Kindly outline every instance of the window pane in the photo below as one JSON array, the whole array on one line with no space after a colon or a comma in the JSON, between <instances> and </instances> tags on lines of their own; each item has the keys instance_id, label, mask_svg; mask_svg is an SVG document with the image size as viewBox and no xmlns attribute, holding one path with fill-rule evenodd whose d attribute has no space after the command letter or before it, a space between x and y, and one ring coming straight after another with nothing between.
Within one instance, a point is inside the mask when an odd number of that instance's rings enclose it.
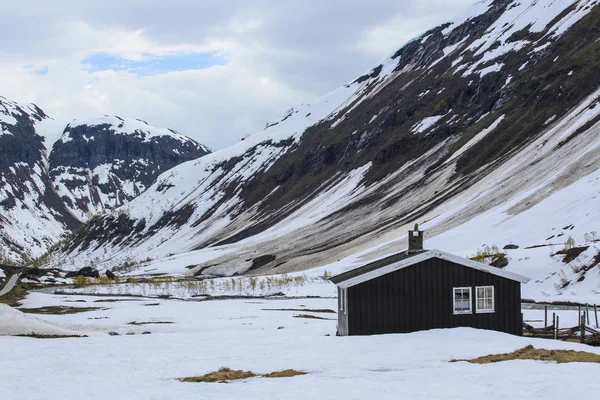
<instances>
[{"instance_id":1,"label":"window pane","mask_svg":"<svg viewBox=\"0 0 600 400\"><path fill-rule=\"evenodd\" d=\"M470 290L467 288L454 288L454 312L470 312L471 308Z\"/></svg>"},{"instance_id":2,"label":"window pane","mask_svg":"<svg viewBox=\"0 0 600 400\"><path fill-rule=\"evenodd\" d=\"M493 286L486 286L484 287L477 287L476 290L477 295L476 299L477 311L494 311L494 302L493 298L494 296L493 292L494 292Z\"/></svg>"}]
</instances>

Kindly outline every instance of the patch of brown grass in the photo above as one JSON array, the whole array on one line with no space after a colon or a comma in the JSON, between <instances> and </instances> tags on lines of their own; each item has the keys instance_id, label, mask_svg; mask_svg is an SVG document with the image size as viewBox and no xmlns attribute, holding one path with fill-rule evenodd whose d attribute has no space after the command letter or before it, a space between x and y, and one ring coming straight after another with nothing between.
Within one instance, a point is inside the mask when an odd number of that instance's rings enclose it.
<instances>
[{"instance_id":1,"label":"patch of brown grass","mask_svg":"<svg viewBox=\"0 0 600 400\"><path fill-rule=\"evenodd\" d=\"M26 298L29 293L21 284L22 283L17 283L12 291L0 297L0 303L8 305L12 307L18 307L22 305L22 301Z\"/></svg>"},{"instance_id":2,"label":"patch of brown grass","mask_svg":"<svg viewBox=\"0 0 600 400\"><path fill-rule=\"evenodd\" d=\"M94 301L96 303L105 303L124 302L139 302L144 300L136 299L99 299Z\"/></svg>"},{"instance_id":3,"label":"patch of brown grass","mask_svg":"<svg viewBox=\"0 0 600 400\"><path fill-rule=\"evenodd\" d=\"M285 369L287 370L278 371L263 375L263 377L268 378L280 378L297 376L301 375L305 375L308 373L307 372L295 370L293 369Z\"/></svg>"},{"instance_id":4,"label":"patch of brown grass","mask_svg":"<svg viewBox=\"0 0 600 400\"><path fill-rule=\"evenodd\" d=\"M89 337L86 335L52 335L44 334L30 333L32 334L27 334L17 335L15 336L22 337L27 337L39 339L51 339L72 338L82 338Z\"/></svg>"},{"instance_id":5,"label":"patch of brown grass","mask_svg":"<svg viewBox=\"0 0 600 400\"><path fill-rule=\"evenodd\" d=\"M478 364L486 364L512 360L528 360L551 361L559 363L581 362L596 363L600 363L600 355L583 351L563 350L558 350L536 349L530 345L510 353L491 355L484 356L469 360L451 360L451 362L465 361Z\"/></svg>"},{"instance_id":6,"label":"patch of brown grass","mask_svg":"<svg viewBox=\"0 0 600 400\"><path fill-rule=\"evenodd\" d=\"M20 308L19 310L25 313L34 314L55 315L59 315L74 314L92 311L103 310L107 310L107 308L89 307L79 307L57 306L44 306L46 307L32 308Z\"/></svg>"},{"instance_id":7,"label":"patch of brown grass","mask_svg":"<svg viewBox=\"0 0 600 400\"><path fill-rule=\"evenodd\" d=\"M250 371L236 370L232 370L228 368L221 368L217 371L211 372L201 376L197 376L182 378L178 378L182 382L192 382L196 383L205 382L225 382L229 381L245 379L257 376L256 374Z\"/></svg>"},{"instance_id":8,"label":"patch of brown grass","mask_svg":"<svg viewBox=\"0 0 600 400\"><path fill-rule=\"evenodd\" d=\"M303 312L324 313L337 313L333 310L329 309L309 309L305 308L301 309L287 308L283 308L279 309L264 309L262 310L269 311L288 311Z\"/></svg>"},{"instance_id":9,"label":"patch of brown grass","mask_svg":"<svg viewBox=\"0 0 600 400\"><path fill-rule=\"evenodd\" d=\"M304 318L309 319L328 320L332 320L334 319L319 317L321 316L317 316L306 314L299 314L292 317L297 318Z\"/></svg>"}]
</instances>

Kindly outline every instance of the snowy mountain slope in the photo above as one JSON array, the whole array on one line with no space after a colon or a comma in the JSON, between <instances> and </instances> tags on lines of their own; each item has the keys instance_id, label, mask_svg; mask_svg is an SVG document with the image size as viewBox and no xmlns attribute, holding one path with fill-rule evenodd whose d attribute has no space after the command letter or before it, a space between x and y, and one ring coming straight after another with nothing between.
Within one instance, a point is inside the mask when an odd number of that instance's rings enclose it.
<instances>
[{"instance_id":1,"label":"snowy mountain slope","mask_svg":"<svg viewBox=\"0 0 600 400\"><path fill-rule=\"evenodd\" d=\"M92 215L110 207L119 206L130 200L151 185L159 174L178 164L208 154L207 148L172 130L151 127L142 121L106 117L85 123L71 123L67 127L49 117L35 105L21 105L0 96L0 261L19 262L40 256L62 237L77 228ZM52 151L47 148L54 145Z\"/></svg>"},{"instance_id":2,"label":"snowy mountain slope","mask_svg":"<svg viewBox=\"0 0 600 400\"><path fill-rule=\"evenodd\" d=\"M47 164L44 138L36 133L36 125L49 118L35 105L20 105L0 96L0 249L0 258L7 260L18 260L42 254L55 240L68 230L76 228L80 224L66 209L54 191L47 175Z\"/></svg>"},{"instance_id":3,"label":"snowy mountain slope","mask_svg":"<svg viewBox=\"0 0 600 400\"><path fill-rule=\"evenodd\" d=\"M120 206L136 197L154 182L155 178L163 172L183 162L199 158L211 152L208 148L172 130L150 126L145 121L106 116L89 121L74 121L67 125L60 139L54 144L49 159L49 173L55 188L71 212L81 220L108 209Z\"/></svg>"},{"instance_id":4,"label":"snowy mountain slope","mask_svg":"<svg viewBox=\"0 0 600 400\"><path fill-rule=\"evenodd\" d=\"M583 219L576 197L594 200L594 185L577 185L598 170L599 125L600 49L600 8L597 1L497 1L480 1L462 20L435 28L401 48L391 58L359 78L311 104L292 111L283 121L228 149L182 165L160 176L155 184L125 208L92 221L70 241L56 259L76 267L95 260L108 267L149 257L167 260L175 253L183 263L197 265L190 273L230 274L248 272L294 271L345 260L346 266L404 249L403 235L408 224L427 221L428 235L448 239L435 246L467 256L482 245L507 240L504 230L507 223L531 245L543 243L547 232ZM599 221L597 211L586 210L587 223L577 225L573 233L581 237ZM555 195L566 201L562 213L556 213L546 204ZM535 226L529 233L522 227L533 223L528 215L536 215ZM485 218L491 225L468 225ZM460 240L448 240L454 232L461 232ZM466 233L461 227L477 227Z\"/></svg>"}]
</instances>

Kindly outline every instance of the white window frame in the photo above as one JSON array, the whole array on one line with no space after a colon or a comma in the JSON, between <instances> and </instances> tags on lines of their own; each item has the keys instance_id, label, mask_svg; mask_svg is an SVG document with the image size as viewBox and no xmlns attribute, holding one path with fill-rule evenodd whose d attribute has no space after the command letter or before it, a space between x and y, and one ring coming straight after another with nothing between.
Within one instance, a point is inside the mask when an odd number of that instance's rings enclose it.
<instances>
[{"instance_id":1,"label":"white window frame","mask_svg":"<svg viewBox=\"0 0 600 400\"><path fill-rule=\"evenodd\" d=\"M453 290L453 311L454 315L461 315L472 314L472 288L470 287L454 287ZM465 310L459 311L456 310L456 291L458 290L468 290L469 296L469 311Z\"/></svg>"},{"instance_id":2,"label":"white window frame","mask_svg":"<svg viewBox=\"0 0 600 400\"><path fill-rule=\"evenodd\" d=\"M495 311L495 291L494 286L493 286L487 285L489 286L478 286L475 288L476 300L475 298L476 309L476 313L494 313ZM479 306L479 289L487 289L490 288L491 290L491 304L492 304L491 308L487 309L480 309ZM489 299L489 297L484 297L481 299Z\"/></svg>"},{"instance_id":3,"label":"white window frame","mask_svg":"<svg viewBox=\"0 0 600 400\"><path fill-rule=\"evenodd\" d=\"M340 312L341 312L345 315L347 315L347 288L340 288Z\"/></svg>"}]
</instances>

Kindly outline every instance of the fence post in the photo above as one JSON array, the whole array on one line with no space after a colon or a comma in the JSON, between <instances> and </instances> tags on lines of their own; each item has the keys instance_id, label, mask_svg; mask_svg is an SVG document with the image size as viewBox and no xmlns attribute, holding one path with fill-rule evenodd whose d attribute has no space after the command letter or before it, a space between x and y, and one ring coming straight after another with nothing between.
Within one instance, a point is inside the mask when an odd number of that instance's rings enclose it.
<instances>
[{"instance_id":1,"label":"fence post","mask_svg":"<svg viewBox=\"0 0 600 400\"><path fill-rule=\"evenodd\" d=\"M596 329L600 328L599 327L598 322L598 318L597 307L598 306L594 305L595 319L596 325Z\"/></svg>"},{"instance_id":2,"label":"fence post","mask_svg":"<svg viewBox=\"0 0 600 400\"><path fill-rule=\"evenodd\" d=\"M581 305L579 305L578 308L578 325L581 325Z\"/></svg>"},{"instance_id":3,"label":"fence post","mask_svg":"<svg viewBox=\"0 0 600 400\"><path fill-rule=\"evenodd\" d=\"M588 325L590 322L589 310L589 306L590 305L586 304L586 321Z\"/></svg>"},{"instance_id":4,"label":"fence post","mask_svg":"<svg viewBox=\"0 0 600 400\"><path fill-rule=\"evenodd\" d=\"M544 307L544 327L547 327L548 326L547 319L548 314L547 316L548 308L546 304Z\"/></svg>"},{"instance_id":5,"label":"fence post","mask_svg":"<svg viewBox=\"0 0 600 400\"><path fill-rule=\"evenodd\" d=\"M585 313L581 315L581 323L580 327L581 331L580 336L580 341L581 343L585 343L585 325L586 317Z\"/></svg>"},{"instance_id":6,"label":"fence post","mask_svg":"<svg viewBox=\"0 0 600 400\"><path fill-rule=\"evenodd\" d=\"M556 330L556 314L554 311L553 315L552 326L553 330Z\"/></svg>"},{"instance_id":7,"label":"fence post","mask_svg":"<svg viewBox=\"0 0 600 400\"><path fill-rule=\"evenodd\" d=\"M554 333L554 339L556 340L558 339L559 323L559 316L556 316L556 325Z\"/></svg>"}]
</instances>

